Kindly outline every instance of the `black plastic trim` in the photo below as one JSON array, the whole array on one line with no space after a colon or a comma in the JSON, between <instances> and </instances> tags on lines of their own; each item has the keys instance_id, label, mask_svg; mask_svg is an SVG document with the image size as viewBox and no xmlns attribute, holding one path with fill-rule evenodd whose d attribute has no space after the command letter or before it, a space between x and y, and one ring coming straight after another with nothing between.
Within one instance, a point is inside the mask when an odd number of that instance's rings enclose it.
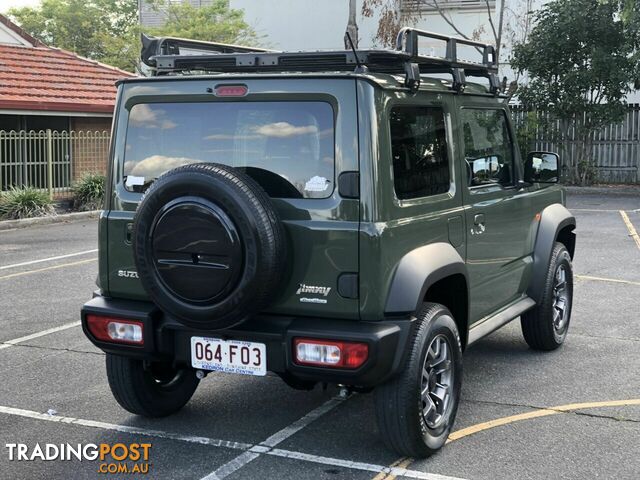
<instances>
[{"instance_id":1,"label":"black plastic trim","mask_svg":"<svg viewBox=\"0 0 640 480\"><path fill-rule=\"evenodd\" d=\"M464 260L449 243L439 242L420 247L407 253L401 260L396 268L387 299L385 310L385 314L404 314L416 312L422 303L430 286L438 281L455 274L462 274L466 280L468 276Z\"/></svg>"},{"instance_id":2,"label":"black plastic trim","mask_svg":"<svg viewBox=\"0 0 640 480\"><path fill-rule=\"evenodd\" d=\"M356 199L360 197L360 181L359 172L355 171L348 171L340 174L338 178L338 187L339 193L342 198Z\"/></svg>"},{"instance_id":3,"label":"black plastic trim","mask_svg":"<svg viewBox=\"0 0 640 480\"><path fill-rule=\"evenodd\" d=\"M527 294L538 303L540 301L545 284L545 280L554 245L557 240L559 232L567 226L572 227L572 231L576 226L576 220L569 210L561 204L557 203L546 207L542 212L534 249L533 262L533 272L531 282Z\"/></svg>"},{"instance_id":4,"label":"black plastic trim","mask_svg":"<svg viewBox=\"0 0 640 480\"><path fill-rule=\"evenodd\" d=\"M357 273L342 273L338 278L338 294L344 298L355 299L359 298L359 278Z\"/></svg>"}]
</instances>

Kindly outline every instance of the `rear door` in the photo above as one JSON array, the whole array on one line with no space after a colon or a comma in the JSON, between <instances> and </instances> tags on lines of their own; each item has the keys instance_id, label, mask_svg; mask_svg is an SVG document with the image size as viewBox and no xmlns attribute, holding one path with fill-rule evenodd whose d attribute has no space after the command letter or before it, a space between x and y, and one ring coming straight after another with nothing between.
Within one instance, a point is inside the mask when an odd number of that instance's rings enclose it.
<instances>
[{"instance_id":1,"label":"rear door","mask_svg":"<svg viewBox=\"0 0 640 480\"><path fill-rule=\"evenodd\" d=\"M488 105L481 100L469 102L466 97L457 101L465 104L458 109L463 174L466 173L464 192L466 227L466 260L470 285L470 318L472 324L520 297L524 288L522 278L531 262L529 235L532 222L530 199L517 187L520 176L520 162L507 112L502 108Z\"/></svg>"},{"instance_id":2,"label":"rear door","mask_svg":"<svg viewBox=\"0 0 640 480\"><path fill-rule=\"evenodd\" d=\"M271 197L285 225L289 246L287 279L274 299L270 311L276 313L358 318L358 300L338 293L338 280L341 275L358 273L359 200L340 195L338 180L343 173L358 171L356 95L354 79L297 79L289 76L275 79L175 79L171 81L134 81L125 83L121 95L114 152L113 175L115 186L108 223L108 291L113 296L145 300L146 296L136 274L130 239L135 210L146 188L161 174L180 165L198 162L216 162L238 168L253 178ZM219 87L244 85L247 89L226 89L242 96L216 96Z\"/></svg>"}]
</instances>

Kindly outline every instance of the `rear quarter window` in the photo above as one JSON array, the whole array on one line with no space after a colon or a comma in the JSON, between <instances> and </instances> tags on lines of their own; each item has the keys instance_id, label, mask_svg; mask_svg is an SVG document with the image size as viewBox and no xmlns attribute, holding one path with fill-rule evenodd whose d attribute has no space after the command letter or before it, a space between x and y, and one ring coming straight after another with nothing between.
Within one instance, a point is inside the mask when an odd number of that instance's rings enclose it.
<instances>
[{"instance_id":1,"label":"rear quarter window","mask_svg":"<svg viewBox=\"0 0 640 480\"><path fill-rule=\"evenodd\" d=\"M180 166L199 162L218 163L235 167L252 177L271 197L288 198L327 198L333 193L335 172L334 137L334 113L330 104L321 102L202 102L198 103L139 103L131 108L127 127L123 174L124 187L129 191L143 192L164 172Z\"/></svg>"}]
</instances>

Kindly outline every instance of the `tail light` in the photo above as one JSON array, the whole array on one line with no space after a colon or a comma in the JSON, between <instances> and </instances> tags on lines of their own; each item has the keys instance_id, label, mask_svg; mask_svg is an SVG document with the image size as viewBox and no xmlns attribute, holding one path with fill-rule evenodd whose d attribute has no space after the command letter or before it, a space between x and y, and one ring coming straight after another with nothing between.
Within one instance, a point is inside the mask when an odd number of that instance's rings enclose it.
<instances>
[{"instance_id":1,"label":"tail light","mask_svg":"<svg viewBox=\"0 0 640 480\"><path fill-rule=\"evenodd\" d=\"M107 342L124 343L130 344L143 345L143 326L142 322L131 320L93 315L87 315L87 325L89 330L96 339Z\"/></svg>"},{"instance_id":2,"label":"tail light","mask_svg":"<svg viewBox=\"0 0 640 480\"><path fill-rule=\"evenodd\" d=\"M364 343L339 341L319 339L294 338L294 351L295 363L302 365L307 365L349 369L354 369L359 367L364 364L368 357L368 345Z\"/></svg>"}]
</instances>

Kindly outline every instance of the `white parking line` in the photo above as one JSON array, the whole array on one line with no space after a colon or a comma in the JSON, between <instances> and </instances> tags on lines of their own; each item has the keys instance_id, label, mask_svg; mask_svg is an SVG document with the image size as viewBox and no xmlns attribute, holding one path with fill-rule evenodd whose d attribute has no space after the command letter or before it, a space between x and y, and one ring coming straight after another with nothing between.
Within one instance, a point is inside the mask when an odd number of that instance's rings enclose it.
<instances>
[{"instance_id":1,"label":"white parking line","mask_svg":"<svg viewBox=\"0 0 640 480\"><path fill-rule=\"evenodd\" d=\"M242 454L223 465L208 475L202 478L202 480L221 480L231 474L238 470L256 458L262 453L268 452L269 449L279 444L334 408L345 400L339 397L334 397L288 426L272 435L251 450Z\"/></svg>"},{"instance_id":2,"label":"white parking line","mask_svg":"<svg viewBox=\"0 0 640 480\"><path fill-rule=\"evenodd\" d=\"M51 257L35 260L4 266L0 266L0 270L8 269L40 263L68 258L76 256L84 255L97 252L99 250L97 249L90 250L63 255Z\"/></svg>"},{"instance_id":3,"label":"white parking line","mask_svg":"<svg viewBox=\"0 0 640 480\"><path fill-rule=\"evenodd\" d=\"M252 446L249 444L243 443L211 438L185 435L162 431L124 425L112 424L103 422L63 416L51 416L45 413L4 406L0 406L0 414L4 414L52 422L77 425L104 430L118 431L118 432L142 435L213 446L233 449L246 450Z\"/></svg>"},{"instance_id":4,"label":"white parking line","mask_svg":"<svg viewBox=\"0 0 640 480\"><path fill-rule=\"evenodd\" d=\"M278 449L273 449L265 454L270 455L304 461L337 467L387 474L424 480L465 480L461 478L424 472L397 467L388 467L380 465L328 457L319 456L305 453Z\"/></svg>"},{"instance_id":5,"label":"white parking line","mask_svg":"<svg viewBox=\"0 0 640 480\"><path fill-rule=\"evenodd\" d=\"M64 416L51 416L45 413L5 406L0 406L0 414L4 414L37 420L85 427L153 437L184 442L246 451L216 471L220 471L228 465L225 471L229 475L262 454L342 468L388 474L422 480L465 480L457 477L435 474L397 467L392 467L349 460L315 455L281 449L272 449L268 446L256 445L213 438L185 435L164 431L77 418ZM305 425L318 418L323 413L317 414L317 410L325 413L340 403L341 399L332 399L311 412L294 424L301 425L304 418L308 419ZM289 430L295 433L301 429ZM232 470L232 463L238 467ZM281 432L269 437L273 438Z\"/></svg>"},{"instance_id":6,"label":"white parking line","mask_svg":"<svg viewBox=\"0 0 640 480\"><path fill-rule=\"evenodd\" d=\"M314 421L334 408L344 401L344 399L339 397L335 397L326 402L322 405L311 411L290 425L272 435L259 444L268 447L274 447L280 443L304 428Z\"/></svg>"},{"instance_id":7,"label":"white parking line","mask_svg":"<svg viewBox=\"0 0 640 480\"><path fill-rule=\"evenodd\" d=\"M17 344L21 343L37 338L53 333L61 331L78 326L82 323L78 321L70 323L60 326L51 328L25 336L21 337L11 340L0 342L0 350L8 348Z\"/></svg>"}]
</instances>

